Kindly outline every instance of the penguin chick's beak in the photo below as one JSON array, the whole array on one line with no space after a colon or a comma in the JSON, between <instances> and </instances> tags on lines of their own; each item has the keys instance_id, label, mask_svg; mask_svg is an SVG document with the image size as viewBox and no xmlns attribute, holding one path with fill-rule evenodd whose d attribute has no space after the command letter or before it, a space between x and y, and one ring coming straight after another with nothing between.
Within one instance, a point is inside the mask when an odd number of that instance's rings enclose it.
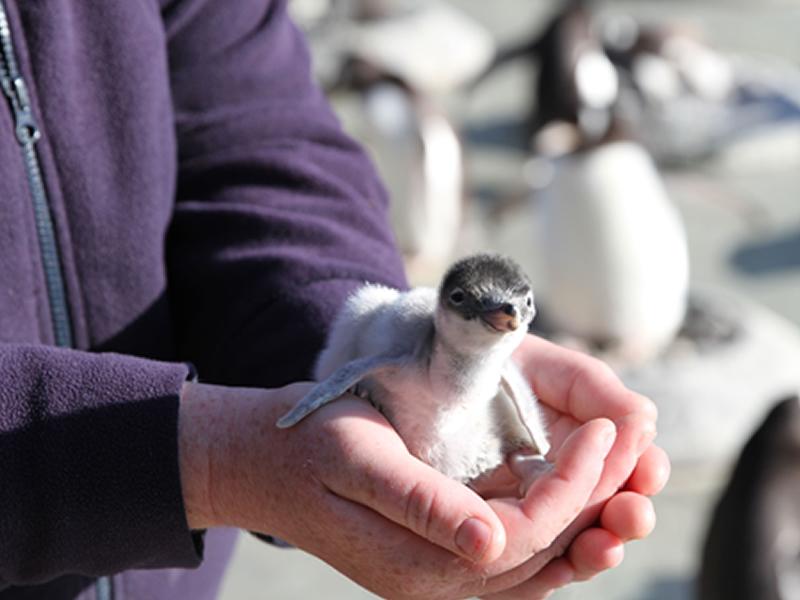
<instances>
[{"instance_id":1,"label":"penguin chick's beak","mask_svg":"<svg viewBox=\"0 0 800 600\"><path fill-rule=\"evenodd\" d=\"M492 308L480 313L480 317L482 321L498 332L505 333L515 331L519 326L519 313L514 305L509 303L501 306Z\"/></svg>"}]
</instances>

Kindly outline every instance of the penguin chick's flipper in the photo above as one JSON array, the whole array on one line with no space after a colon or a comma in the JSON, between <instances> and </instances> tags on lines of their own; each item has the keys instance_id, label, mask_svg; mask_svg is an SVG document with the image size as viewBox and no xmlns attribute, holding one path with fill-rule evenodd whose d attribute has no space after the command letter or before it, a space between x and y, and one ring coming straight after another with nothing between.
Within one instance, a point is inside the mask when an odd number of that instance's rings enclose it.
<instances>
[{"instance_id":1,"label":"penguin chick's flipper","mask_svg":"<svg viewBox=\"0 0 800 600\"><path fill-rule=\"evenodd\" d=\"M508 424L512 432L520 434L520 440L525 442L542 456L546 456L550 449L550 444L547 437L544 421L535 396L524 376L513 362L508 361L503 369L498 397L498 402L506 404L506 413L511 408L510 418L514 420Z\"/></svg>"},{"instance_id":2,"label":"penguin chick's flipper","mask_svg":"<svg viewBox=\"0 0 800 600\"><path fill-rule=\"evenodd\" d=\"M352 388L366 377L382 370L393 368L405 363L405 358L374 356L354 360L341 367L326 379L319 383L288 412L277 421L276 426L283 429L291 427L310 414L324 405L338 398Z\"/></svg>"}]
</instances>

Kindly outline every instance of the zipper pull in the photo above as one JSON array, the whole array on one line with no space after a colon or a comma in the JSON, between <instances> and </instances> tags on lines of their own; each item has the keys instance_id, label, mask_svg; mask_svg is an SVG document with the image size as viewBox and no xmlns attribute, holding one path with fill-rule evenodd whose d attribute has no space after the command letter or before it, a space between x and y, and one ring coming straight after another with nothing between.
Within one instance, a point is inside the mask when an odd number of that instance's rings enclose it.
<instances>
[{"instance_id":1,"label":"zipper pull","mask_svg":"<svg viewBox=\"0 0 800 600\"><path fill-rule=\"evenodd\" d=\"M19 73L14 55L9 24L2 0L0 0L0 82L4 95L9 99L14 113L15 131L18 142L23 146L36 143L40 138L41 134L35 120L31 109L30 98L25 81Z\"/></svg>"},{"instance_id":2,"label":"zipper pull","mask_svg":"<svg viewBox=\"0 0 800 600\"><path fill-rule=\"evenodd\" d=\"M30 97L24 79L18 75L11 81L12 91L12 103L14 110L15 118L16 136L20 144L24 146L30 143L35 143L40 139L41 134L32 112L30 102Z\"/></svg>"},{"instance_id":3,"label":"zipper pull","mask_svg":"<svg viewBox=\"0 0 800 600\"><path fill-rule=\"evenodd\" d=\"M3 73L1 84L4 95L9 99L14 114L15 132L18 142L23 146L31 143L35 143L40 139L41 134L32 112L30 102L30 97L24 79L18 76L12 78Z\"/></svg>"}]
</instances>

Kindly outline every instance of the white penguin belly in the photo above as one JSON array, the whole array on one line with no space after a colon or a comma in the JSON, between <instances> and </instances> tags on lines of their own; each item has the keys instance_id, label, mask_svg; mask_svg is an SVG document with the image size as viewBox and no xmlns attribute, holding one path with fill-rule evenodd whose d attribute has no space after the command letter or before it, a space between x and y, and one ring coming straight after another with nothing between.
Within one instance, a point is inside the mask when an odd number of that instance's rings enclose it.
<instances>
[{"instance_id":1,"label":"white penguin belly","mask_svg":"<svg viewBox=\"0 0 800 600\"><path fill-rule=\"evenodd\" d=\"M543 277L551 318L563 330L587 338L616 342L639 349L643 360L660 351L674 336L684 318L689 277L689 263L685 231L678 213L668 196L652 160L642 148L629 142L616 142L560 161L558 174L545 197L542 211L544 228L542 237Z\"/></svg>"},{"instance_id":2,"label":"white penguin belly","mask_svg":"<svg viewBox=\"0 0 800 600\"><path fill-rule=\"evenodd\" d=\"M425 374L421 373L416 369L401 369L377 381L373 380L365 385L373 402L380 408L407 445L409 452L449 477L464 482L468 482L503 463L505 456L504 438L496 422L496 417L492 410L492 398L482 398L446 399L434 393Z\"/></svg>"}]
</instances>

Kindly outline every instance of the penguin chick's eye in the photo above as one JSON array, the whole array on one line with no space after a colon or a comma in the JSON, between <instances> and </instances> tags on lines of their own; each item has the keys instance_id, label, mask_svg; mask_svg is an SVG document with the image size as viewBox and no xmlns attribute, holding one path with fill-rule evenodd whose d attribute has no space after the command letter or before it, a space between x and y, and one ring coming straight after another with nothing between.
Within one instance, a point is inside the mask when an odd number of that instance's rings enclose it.
<instances>
[{"instance_id":1,"label":"penguin chick's eye","mask_svg":"<svg viewBox=\"0 0 800 600\"><path fill-rule=\"evenodd\" d=\"M526 299L526 303L527 307L531 308L533 303L532 301L532 297L529 295Z\"/></svg>"},{"instance_id":2,"label":"penguin chick's eye","mask_svg":"<svg viewBox=\"0 0 800 600\"><path fill-rule=\"evenodd\" d=\"M455 288L450 294L449 298L450 302L454 305L459 305L463 303L465 299L465 293L459 288Z\"/></svg>"}]
</instances>

